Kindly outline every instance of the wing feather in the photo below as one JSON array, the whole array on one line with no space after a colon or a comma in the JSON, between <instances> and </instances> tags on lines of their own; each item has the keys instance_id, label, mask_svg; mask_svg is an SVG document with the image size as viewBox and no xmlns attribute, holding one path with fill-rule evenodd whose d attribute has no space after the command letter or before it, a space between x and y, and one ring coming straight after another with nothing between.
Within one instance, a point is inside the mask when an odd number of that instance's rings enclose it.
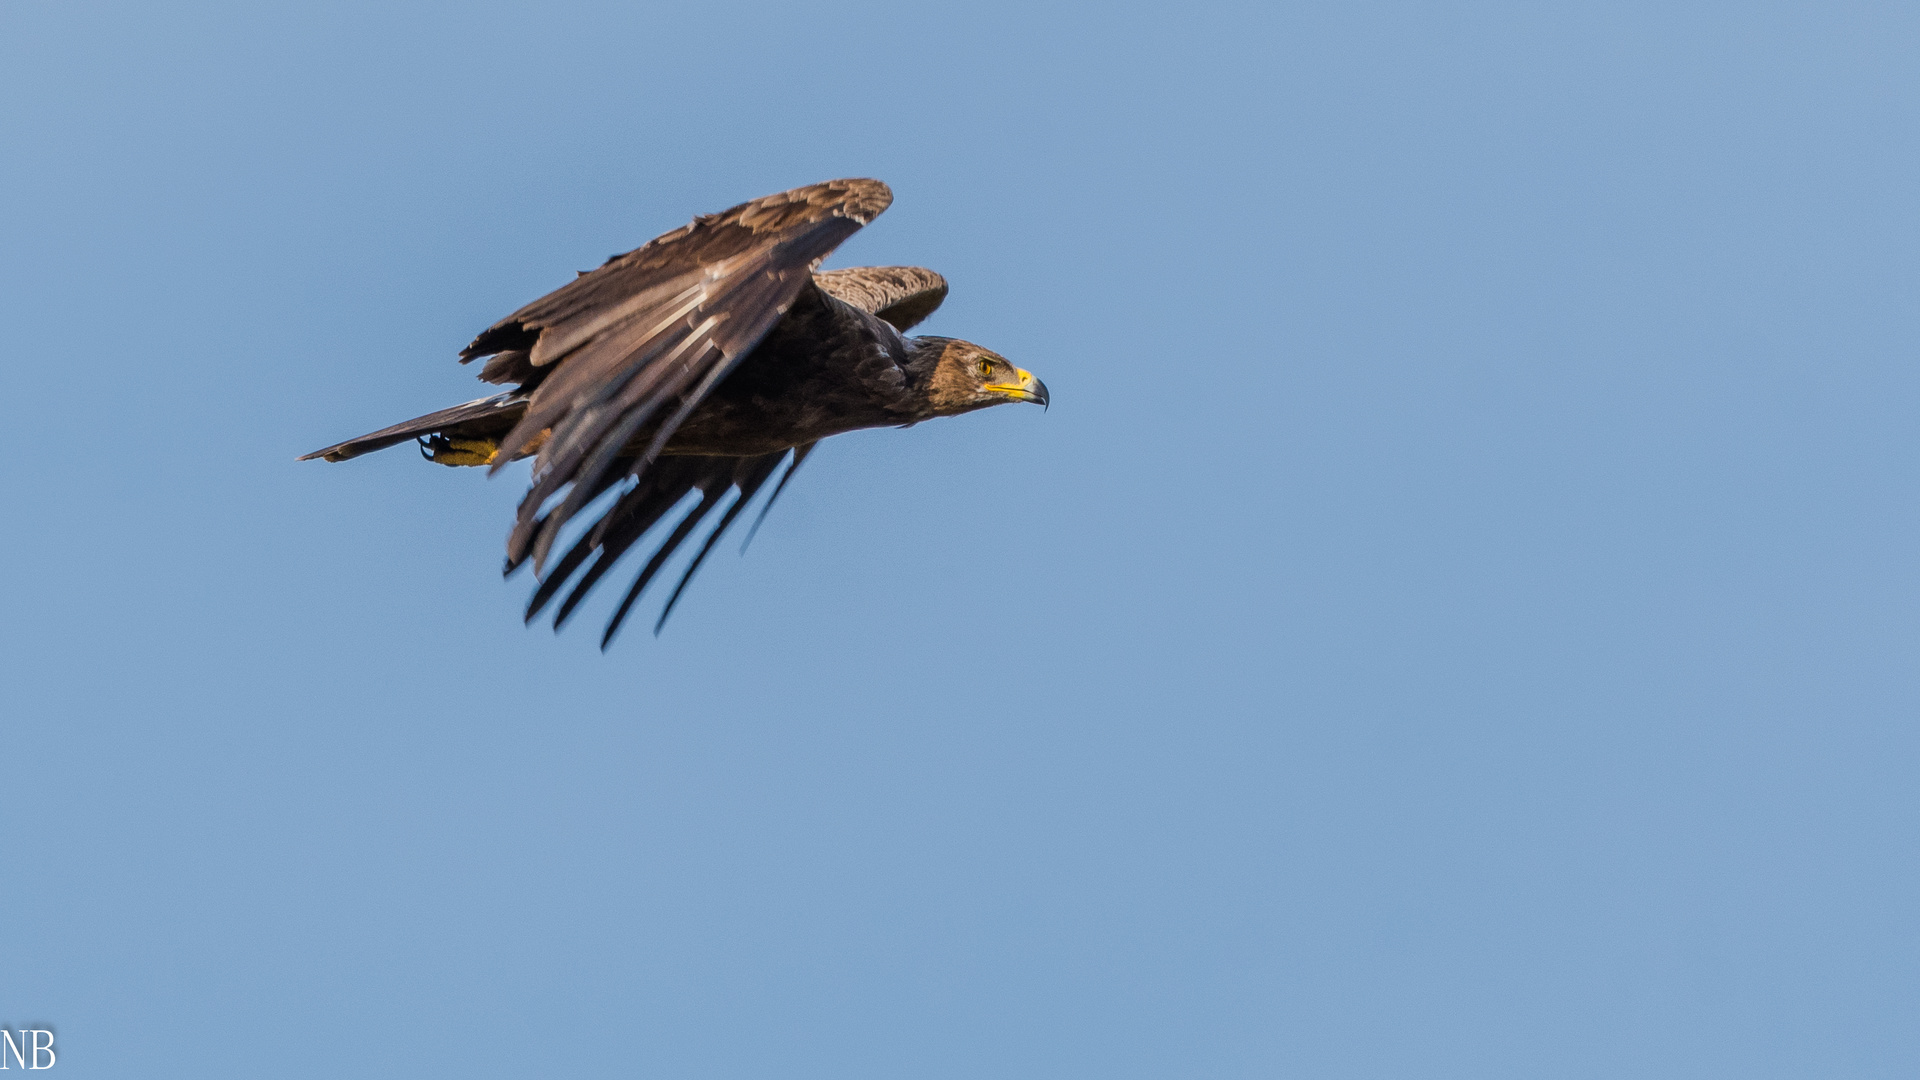
<instances>
[{"instance_id":1,"label":"wing feather","mask_svg":"<svg viewBox=\"0 0 1920 1080\"><path fill-rule=\"evenodd\" d=\"M814 273L814 281L824 291L842 301L882 318L902 333L932 315L950 291L946 279L936 272L922 267L890 266L886 267L857 267Z\"/></svg>"},{"instance_id":2,"label":"wing feather","mask_svg":"<svg viewBox=\"0 0 1920 1080\"><path fill-rule=\"evenodd\" d=\"M678 583L664 605L654 627L655 636L659 634L681 596L715 545L779 465L785 454L774 454L755 459L746 459L736 466L733 482L739 493L720 520L711 531L682 574Z\"/></svg>"},{"instance_id":3,"label":"wing feather","mask_svg":"<svg viewBox=\"0 0 1920 1080\"><path fill-rule=\"evenodd\" d=\"M686 456L665 457L644 473L554 563L529 600L524 618L530 623L556 598L565 593L552 619L556 631L567 623L577 608L626 553L647 536L652 529L697 491L701 498L657 544L610 619L602 639L603 648L610 642L647 586L712 511L735 492L724 514L703 540L662 609L655 626L656 634L708 555L783 462L804 457L806 448L749 458ZM789 467L782 480L793 474Z\"/></svg>"},{"instance_id":4,"label":"wing feather","mask_svg":"<svg viewBox=\"0 0 1920 1080\"><path fill-rule=\"evenodd\" d=\"M607 477L645 471L691 411L772 328L812 277L811 267L890 204L891 192L878 180L851 179L826 182L758 199L697 220L576 279L493 325L462 353L463 361L510 350L526 350L532 367L554 369L534 388L523 415L502 440L499 466L529 450L543 432L552 432L536 456L533 483L523 500L507 546L510 566L532 558L538 573L565 522L604 488ZM551 498L571 486L562 504L542 514Z\"/></svg>"}]
</instances>

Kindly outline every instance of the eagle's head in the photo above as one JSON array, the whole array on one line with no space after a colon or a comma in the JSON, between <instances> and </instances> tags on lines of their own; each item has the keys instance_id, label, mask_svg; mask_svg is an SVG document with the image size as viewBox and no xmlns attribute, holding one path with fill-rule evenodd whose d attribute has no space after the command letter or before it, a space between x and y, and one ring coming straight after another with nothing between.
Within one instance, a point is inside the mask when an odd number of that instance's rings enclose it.
<instances>
[{"instance_id":1,"label":"eagle's head","mask_svg":"<svg viewBox=\"0 0 1920 1080\"><path fill-rule=\"evenodd\" d=\"M927 385L929 402L935 415L952 415L1015 401L1033 402L1046 406L1050 400L1046 386L1031 373L1018 367L998 354L963 340L933 337L914 338L915 352L933 350L937 356Z\"/></svg>"}]
</instances>

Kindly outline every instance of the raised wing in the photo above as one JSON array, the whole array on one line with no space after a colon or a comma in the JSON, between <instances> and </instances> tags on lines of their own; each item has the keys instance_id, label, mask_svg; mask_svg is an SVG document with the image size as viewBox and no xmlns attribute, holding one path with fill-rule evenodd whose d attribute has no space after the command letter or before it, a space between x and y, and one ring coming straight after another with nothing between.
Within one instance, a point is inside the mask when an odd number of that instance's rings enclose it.
<instances>
[{"instance_id":1,"label":"raised wing","mask_svg":"<svg viewBox=\"0 0 1920 1080\"><path fill-rule=\"evenodd\" d=\"M545 369L523 415L502 440L496 470L551 431L535 458L533 483L522 503L507 546L510 567L532 557L538 572L565 521L621 476L647 470L682 421L766 334L811 279L812 266L891 203L891 191L878 180L845 178L768 196L695 221L613 260L510 315L483 333L462 354L463 359L525 352L507 359L513 368ZM560 505L541 515L547 500L571 485Z\"/></svg>"},{"instance_id":2,"label":"raised wing","mask_svg":"<svg viewBox=\"0 0 1920 1080\"><path fill-rule=\"evenodd\" d=\"M937 309L948 294L948 284L941 275L925 267L860 267L817 272L813 275L815 283L824 291L840 300L877 316L903 332L920 323Z\"/></svg>"}]
</instances>

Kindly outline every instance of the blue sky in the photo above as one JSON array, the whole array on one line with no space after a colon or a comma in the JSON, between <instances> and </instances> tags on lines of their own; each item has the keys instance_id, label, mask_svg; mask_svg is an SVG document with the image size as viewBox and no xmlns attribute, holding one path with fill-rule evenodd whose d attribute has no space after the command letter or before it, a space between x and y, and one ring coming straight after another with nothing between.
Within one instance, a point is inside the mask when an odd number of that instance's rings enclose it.
<instances>
[{"instance_id":1,"label":"blue sky","mask_svg":"<svg viewBox=\"0 0 1920 1080\"><path fill-rule=\"evenodd\" d=\"M63 1071L83 1076L1240 1077L1894 1077L1920 1069L1920 731L1916 332L1920 332L1920 14L1875 4L475 5L403 3L284 6L13 4L0 17L0 299L8 310L5 575L0 1024L57 1029ZM519 626L526 584L497 574L521 478L433 468L404 448L342 465L295 464L296 454L482 392L453 353L499 315L697 213L821 178L885 178L897 202L832 261L931 265L954 290L926 331L978 340L1045 378L1054 403L833 439L809 461L745 558L715 555L659 640L631 630L604 656L592 633L608 597L563 636Z\"/></svg>"}]
</instances>

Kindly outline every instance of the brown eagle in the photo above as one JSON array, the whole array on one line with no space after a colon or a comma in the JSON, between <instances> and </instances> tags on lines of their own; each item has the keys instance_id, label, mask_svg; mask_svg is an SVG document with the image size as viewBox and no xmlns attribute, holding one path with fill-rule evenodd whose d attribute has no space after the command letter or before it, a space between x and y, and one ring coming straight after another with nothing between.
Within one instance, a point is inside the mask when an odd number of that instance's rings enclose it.
<instances>
[{"instance_id":1,"label":"brown eagle","mask_svg":"<svg viewBox=\"0 0 1920 1080\"><path fill-rule=\"evenodd\" d=\"M656 634L708 552L783 463L788 464L761 512L761 519L818 440L850 430L911 424L1014 401L1048 404L1045 384L994 352L958 339L901 334L933 313L949 290L940 274L918 267L867 267L818 272L818 262L892 203L891 191L877 179L841 179L770 195L694 221L579 277L490 326L459 354L462 363L487 357L478 378L515 389L413 419L303 456L337 462L413 439L436 464L499 468L532 455L532 481L507 541L506 573L531 561L538 583L525 612L529 622L566 589L553 617L556 631L622 556L694 491L700 499L665 535L648 544L651 553L606 626L604 650L647 585L701 523L727 503L660 613ZM555 559L552 552L569 519L615 487L622 491Z\"/></svg>"}]
</instances>

